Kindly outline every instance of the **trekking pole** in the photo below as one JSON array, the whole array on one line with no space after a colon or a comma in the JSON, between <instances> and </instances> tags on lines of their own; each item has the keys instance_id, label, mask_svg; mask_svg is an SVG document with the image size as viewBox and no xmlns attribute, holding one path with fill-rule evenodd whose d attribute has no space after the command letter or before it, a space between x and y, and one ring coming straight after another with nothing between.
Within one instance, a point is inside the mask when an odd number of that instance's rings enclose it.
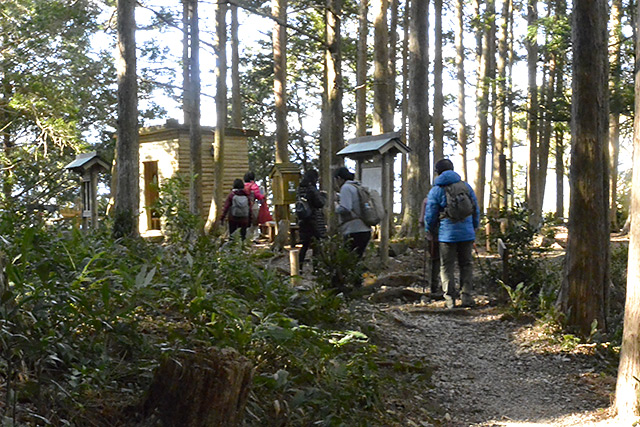
<instances>
[{"instance_id":1,"label":"trekking pole","mask_svg":"<svg viewBox=\"0 0 640 427\"><path fill-rule=\"evenodd\" d=\"M423 262L423 293L426 293L427 279L427 263L429 248L429 244L427 239L425 237L424 241L425 243L424 247Z\"/></svg>"},{"instance_id":2,"label":"trekking pole","mask_svg":"<svg viewBox=\"0 0 640 427\"><path fill-rule=\"evenodd\" d=\"M478 265L483 276L487 276L487 275L483 267L482 268L482 264L480 261L480 256L476 245L474 241L473 246L475 252Z\"/></svg>"}]
</instances>

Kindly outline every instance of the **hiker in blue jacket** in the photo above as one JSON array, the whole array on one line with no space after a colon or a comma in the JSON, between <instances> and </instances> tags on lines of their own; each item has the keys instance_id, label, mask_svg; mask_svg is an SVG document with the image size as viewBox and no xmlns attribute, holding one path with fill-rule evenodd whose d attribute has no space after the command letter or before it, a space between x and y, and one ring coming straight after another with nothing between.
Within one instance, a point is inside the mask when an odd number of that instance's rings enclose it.
<instances>
[{"instance_id":1,"label":"hiker in blue jacket","mask_svg":"<svg viewBox=\"0 0 640 427\"><path fill-rule=\"evenodd\" d=\"M441 262L441 278L446 307L453 308L458 295L455 278L455 265L457 260L460 275L460 298L462 307L472 307L475 303L472 293L473 287L472 254L475 237L475 231L478 227L480 214L476 195L469 184L461 181L461 176L454 171L452 162L448 159L441 159L435 165L436 178L434 184L427 197L427 203L424 220L427 233L437 234L440 248ZM461 182L456 186L466 189L466 195L471 199L470 208L470 214L460 219L451 218L447 212L447 186Z\"/></svg>"}]
</instances>

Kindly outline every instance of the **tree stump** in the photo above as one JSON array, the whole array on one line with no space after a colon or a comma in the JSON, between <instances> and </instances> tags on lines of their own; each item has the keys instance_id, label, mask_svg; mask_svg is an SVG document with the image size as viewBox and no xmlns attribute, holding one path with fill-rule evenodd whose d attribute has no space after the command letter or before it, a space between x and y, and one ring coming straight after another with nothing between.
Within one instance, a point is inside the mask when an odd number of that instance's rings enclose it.
<instances>
[{"instance_id":1,"label":"tree stump","mask_svg":"<svg viewBox=\"0 0 640 427\"><path fill-rule=\"evenodd\" d=\"M232 349L222 349L212 348L202 352L186 353L177 358L168 359L160 365L156 372L144 405L145 418L155 417L165 426L188 427L239 426L242 421L246 402L253 374L253 368L248 360Z\"/></svg>"}]
</instances>

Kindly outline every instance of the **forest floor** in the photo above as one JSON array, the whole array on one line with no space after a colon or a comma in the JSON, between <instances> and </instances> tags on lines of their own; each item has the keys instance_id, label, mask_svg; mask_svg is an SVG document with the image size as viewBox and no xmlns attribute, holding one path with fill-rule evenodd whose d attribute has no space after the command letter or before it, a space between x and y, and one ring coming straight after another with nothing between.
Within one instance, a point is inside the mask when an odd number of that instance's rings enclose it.
<instances>
[{"instance_id":1,"label":"forest floor","mask_svg":"<svg viewBox=\"0 0 640 427\"><path fill-rule=\"evenodd\" d=\"M515 318L506 313L504 307L497 303L498 289L476 289L476 307L445 309L443 301L432 300L426 296L410 301L400 293L390 298L365 297L354 302L351 309L364 325L372 330L382 358L396 377L395 386L385 392L386 411L400 421L401 426L617 426L610 409L615 390L616 363L604 344L568 344L555 339L545 325L530 318ZM389 268L379 274L391 277L414 273L417 277L423 273L423 252L419 249L408 249L405 254L391 259ZM423 285L416 283L402 288L421 294ZM561 255L563 249L557 245L557 255ZM389 288L384 285L375 295ZM305 281L314 279L305 275Z\"/></svg>"}]
</instances>

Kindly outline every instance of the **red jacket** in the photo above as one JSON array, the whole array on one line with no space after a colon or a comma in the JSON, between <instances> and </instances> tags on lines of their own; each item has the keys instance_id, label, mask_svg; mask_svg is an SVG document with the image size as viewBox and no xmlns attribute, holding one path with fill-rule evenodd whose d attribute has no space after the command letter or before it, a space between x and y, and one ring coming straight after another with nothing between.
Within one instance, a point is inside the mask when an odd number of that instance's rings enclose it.
<instances>
[{"instance_id":1,"label":"red jacket","mask_svg":"<svg viewBox=\"0 0 640 427\"><path fill-rule=\"evenodd\" d=\"M251 181L249 182L245 182L244 186L244 190L249 196L253 195L254 196L249 198L251 199L258 200L263 200L266 196L261 193L260 188L255 182L256 181Z\"/></svg>"}]
</instances>

